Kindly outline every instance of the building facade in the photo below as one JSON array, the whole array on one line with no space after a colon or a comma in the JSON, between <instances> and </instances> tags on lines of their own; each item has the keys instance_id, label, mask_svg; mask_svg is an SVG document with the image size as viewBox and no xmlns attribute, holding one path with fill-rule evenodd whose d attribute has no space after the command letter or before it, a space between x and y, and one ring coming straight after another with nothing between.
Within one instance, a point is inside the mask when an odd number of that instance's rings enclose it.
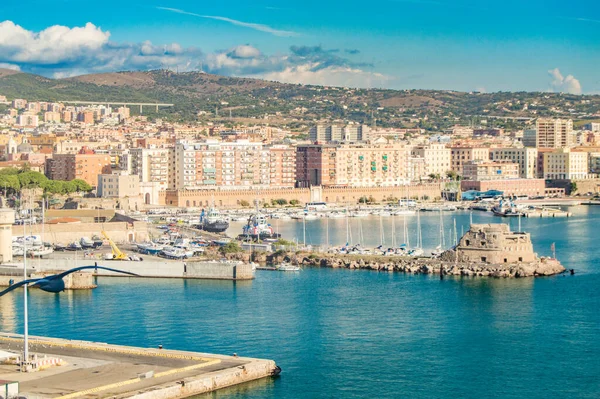
<instances>
[{"instance_id":1,"label":"building facade","mask_svg":"<svg viewBox=\"0 0 600 399\"><path fill-rule=\"evenodd\" d=\"M470 161L481 160L486 161L490 159L490 149L486 147L450 147L451 155L451 170L457 173L462 176L464 163Z\"/></svg>"},{"instance_id":2,"label":"building facade","mask_svg":"<svg viewBox=\"0 0 600 399\"><path fill-rule=\"evenodd\" d=\"M493 161L510 161L519 165L519 177L525 179L538 177L538 150L535 148L529 148L496 148L490 149L489 155L489 159Z\"/></svg>"},{"instance_id":3,"label":"building facade","mask_svg":"<svg viewBox=\"0 0 600 399\"><path fill-rule=\"evenodd\" d=\"M118 174L102 174L98 175L97 196L103 198L115 198L134 197L140 195L140 183L138 175Z\"/></svg>"},{"instance_id":4,"label":"building facade","mask_svg":"<svg viewBox=\"0 0 600 399\"><path fill-rule=\"evenodd\" d=\"M494 180L515 179L519 179L519 166L517 163L502 161L504 162L490 161L469 161L464 164L464 169L463 178L466 180L472 180L476 181L481 180Z\"/></svg>"},{"instance_id":5,"label":"building facade","mask_svg":"<svg viewBox=\"0 0 600 399\"><path fill-rule=\"evenodd\" d=\"M551 152L544 153L543 157L544 167L544 179L583 179L589 176L588 152L574 152L567 148L562 148Z\"/></svg>"},{"instance_id":6,"label":"building facade","mask_svg":"<svg viewBox=\"0 0 600 399\"><path fill-rule=\"evenodd\" d=\"M570 119L559 119L539 118L536 122L536 148L566 148L573 145L573 121Z\"/></svg>"},{"instance_id":7,"label":"building facade","mask_svg":"<svg viewBox=\"0 0 600 399\"><path fill-rule=\"evenodd\" d=\"M438 175L442 177L449 171L451 170L451 150L443 144L431 144L424 146L417 146L412 149L411 153L411 157L416 158L423 158L425 165L425 177L429 175Z\"/></svg>"}]
</instances>

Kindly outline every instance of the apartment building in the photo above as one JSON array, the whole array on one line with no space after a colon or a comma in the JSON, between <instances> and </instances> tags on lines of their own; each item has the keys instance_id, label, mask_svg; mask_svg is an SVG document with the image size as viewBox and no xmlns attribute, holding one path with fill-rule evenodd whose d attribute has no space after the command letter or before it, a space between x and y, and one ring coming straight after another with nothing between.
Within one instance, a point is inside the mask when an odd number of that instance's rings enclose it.
<instances>
[{"instance_id":1,"label":"apartment building","mask_svg":"<svg viewBox=\"0 0 600 399\"><path fill-rule=\"evenodd\" d=\"M494 148L489 150L489 159L493 161L507 161L519 164L519 177L526 179L538 177L538 152L537 148Z\"/></svg>"},{"instance_id":2,"label":"apartment building","mask_svg":"<svg viewBox=\"0 0 600 399\"><path fill-rule=\"evenodd\" d=\"M539 118L536 122L536 148L566 148L571 146L574 144L573 139L573 121L570 119L561 119Z\"/></svg>"},{"instance_id":3,"label":"apartment building","mask_svg":"<svg viewBox=\"0 0 600 399\"><path fill-rule=\"evenodd\" d=\"M535 129L524 129L523 134L522 143L524 147L532 148L536 148L537 146L537 130Z\"/></svg>"},{"instance_id":4,"label":"apartment building","mask_svg":"<svg viewBox=\"0 0 600 399\"><path fill-rule=\"evenodd\" d=\"M494 180L517 179L519 178L519 165L516 163L504 161L469 161L464 164L464 168L463 179L476 181L487 180Z\"/></svg>"},{"instance_id":5,"label":"apartment building","mask_svg":"<svg viewBox=\"0 0 600 399\"><path fill-rule=\"evenodd\" d=\"M195 143L179 142L171 151L173 171L170 173L169 186L175 189L188 189L213 187L228 188L268 187L293 188L295 184L295 149L287 145L265 146L259 142L253 142L246 140L240 140L233 142L223 142L211 141Z\"/></svg>"},{"instance_id":6,"label":"apartment building","mask_svg":"<svg viewBox=\"0 0 600 399\"><path fill-rule=\"evenodd\" d=\"M451 170L451 150L443 144L431 144L427 145L414 147L411 152L411 157L424 159L425 167L425 174L426 176L431 174L443 176L449 171Z\"/></svg>"},{"instance_id":7,"label":"apartment building","mask_svg":"<svg viewBox=\"0 0 600 399\"><path fill-rule=\"evenodd\" d=\"M298 187L323 186L333 185L334 181L336 166L336 145L326 145L312 144L310 145L299 145L296 149L296 183Z\"/></svg>"},{"instance_id":8,"label":"apartment building","mask_svg":"<svg viewBox=\"0 0 600 399\"><path fill-rule=\"evenodd\" d=\"M489 148L485 147L450 147L451 155L451 170L459 174L459 175L463 175L463 166L465 162L477 160L489 160L490 152Z\"/></svg>"},{"instance_id":9,"label":"apartment building","mask_svg":"<svg viewBox=\"0 0 600 399\"><path fill-rule=\"evenodd\" d=\"M543 154L544 170L544 179L582 179L587 177L589 173L588 153L584 152L573 152L567 148L561 148L551 152L547 152Z\"/></svg>"},{"instance_id":10,"label":"apartment building","mask_svg":"<svg viewBox=\"0 0 600 399\"><path fill-rule=\"evenodd\" d=\"M102 174L98 175L97 196L103 198L115 198L134 197L140 195L140 184L139 177L136 175L120 174L115 173L111 174Z\"/></svg>"},{"instance_id":11,"label":"apartment building","mask_svg":"<svg viewBox=\"0 0 600 399\"><path fill-rule=\"evenodd\" d=\"M98 175L111 173L111 168L110 157L105 154L96 154L87 150L76 154L53 154L53 158L46 160L46 174L49 179L56 180L63 180L67 181L75 179L80 179L85 181L92 186L96 186L98 179Z\"/></svg>"},{"instance_id":12,"label":"apartment building","mask_svg":"<svg viewBox=\"0 0 600 399\"><path fill-rule=\"evenodd\" d=\"M39 120L38 115L29 113L24 113L22 114L17 116L16 121L16 125L22 127L37 127L39 124Z\"/></svg>"},{"instance_id":13,"label":"apartment building","mask_svg":"<svg viewBox=\"0 0 600 399\"><path fill-rule=\"evenodd\" d=\"M370 129L367 125L347 125L343 127L334 124L332 125L317 125L312 127L309 131L309 140L314 143L339 142L351 142L368 141Z\"/></svg>"},{"instance_id":14,"label":"apartment building","mask_svg":"<svg viewBox=\"0 0 600 399\"><path fill-rule=\"evenodd\" d=\"M169 149L163 148L154 148L150 149L142 148L133 148L129 150L127 162L131 169L129 171L131 175L137 175L141 183L158 183L161 190L167 189L169 179ZM175 165L172 165L173 171Z\"/></svg>"}]
</instances>

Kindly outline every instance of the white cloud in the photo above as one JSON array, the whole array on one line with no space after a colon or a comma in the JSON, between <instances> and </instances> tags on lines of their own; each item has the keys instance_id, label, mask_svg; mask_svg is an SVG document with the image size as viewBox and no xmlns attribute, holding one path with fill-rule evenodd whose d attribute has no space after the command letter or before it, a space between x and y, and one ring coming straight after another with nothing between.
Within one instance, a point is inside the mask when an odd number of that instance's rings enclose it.
<instances>
[{"instance_id":1,"label":"white cloud","mask_svg":"<svg viewBox=\"0 0 600 399\"><path fill-rule=\"evenodd\" d=\"M319 68L315 65L309 64L294 66L289 66L281 71L264 73L260 75L264 79L290 83L297 83L315 85L354 87L368 88L375 87L384 87L386 83L393 79L389 76L371 72L345 66L331 66L324 68Z\"/></svg>"},{"instance_id":2,"label":"white cloud","mask_svg":"<svg viewBox=\"0 0 600 399\"><path fill-rule=\"evenodd\" d=\"M10 21L0 22L0 53L4 59L14 62L25 62L48 63L64 62L65 60L77 58L81 52L95 51L107 44L110 33L104 31L89 22L83 27L70 28L57 25L49 27L39 32L28 31Z\"/></svg>"},{"instance_id":3,"label":"white cloud","mask_svg":"<svg viewBox=\"0 0 600 399\"><path fill-rule=\"evenodd\" d=\"M238 26L244 27L271 34L276 36L287 37L298 36L298 33L292 31L280 30L271 27L263 24L245 22L233 19L227 17L219 16L204 15L191 12L175 8L165 7L156 7L156 9L168 11L180 14L193 16L201 18L217 20L229 23Z\"/></svg>"},{"instance_id":4,"label":"white cloud","mask_svg":"<svg viewBox=\"0 0 600 399\"><path fill-rule=\"evenodd\" d=\"M373 65L352 61L337 54L339 50L334 49L328 50L318 46L292 46L287 54L265 55L257 48L248 44L235 46L227 50L204 54L197 48L184 48L176 43L156 45L148 41L140 43L117 43L110 41L110 33L90 23L82 27L53 26L39 32L29 31L8 20L0 23L0 66L58 78L70 77L83 74L132 70L146 70L164 68L182 71L199 70L201 65L206 72L223 75L262 78L292 83L350 86L355 87L381 87L392 78L365 70Z\"/></svg>"},{"instance_id":5,"label":"white cloud","mask_svg":"<svg viewBox=\"0 0 600 399\"><path fill-rule=\"evenodd\" d=\"M21 70L19 66L14 64L4 63L0 63L0 69L7 69L12 70L19 71Z\"/></svg>"},{"instance_id":6,"label":"white cloud","mask_svg":"<svg viewBox=\"0 0 600 399\"><path fill-rule=\"evenodd\" d=\"M548 71L549 75L553 78L550 84L553 91L558 92L563 92L573 94L582 94L582 88L580 82L573 75L569 75L564 77L558 67Z\"/></svg>"},{"instance_id":7,"label":"white cloud","mask_svg":"<svg viewBox=\"0 0 600 399\"><path fill-rule=\"evenodd\" d=\"M95 72L167 68L194 69L201 63L202 52L196 48L183 48L178 44L155 45L150 42L127 44L114 43L109 40L111 33L89 23L82 27L51 26L39 32L29 31L10 21L0 22L0 63L17 65L24 71L59 77L63 77Z\"/></svg>"}]
</instances>

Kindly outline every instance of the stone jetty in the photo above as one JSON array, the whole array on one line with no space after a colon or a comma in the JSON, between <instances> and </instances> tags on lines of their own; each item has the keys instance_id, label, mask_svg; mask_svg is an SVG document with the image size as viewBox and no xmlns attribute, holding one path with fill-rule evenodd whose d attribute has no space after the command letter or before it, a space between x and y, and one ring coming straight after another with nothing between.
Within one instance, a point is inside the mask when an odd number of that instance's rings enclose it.
<instances>
[{"instance_id":1,"label":"stone jetty","mask_svg":"<svg viewBox=\"0 0 600 399\"><path fill-rule=\"evenodd\" d=\"M436 274L460 276L481 276L507 278L512 277L524 277L547 276L563 273L565 269L557 259L539 256L534 252L529 233L511 232L508 224L473 224L454 248L449 249L436 258L424 257L419 258L399 256L355 255L305 253L285 254L277 253L270 256L269 262L291 261L306 266L373 270L387 272L400 272L414 274Z\"/></svg>"}]
</instances>

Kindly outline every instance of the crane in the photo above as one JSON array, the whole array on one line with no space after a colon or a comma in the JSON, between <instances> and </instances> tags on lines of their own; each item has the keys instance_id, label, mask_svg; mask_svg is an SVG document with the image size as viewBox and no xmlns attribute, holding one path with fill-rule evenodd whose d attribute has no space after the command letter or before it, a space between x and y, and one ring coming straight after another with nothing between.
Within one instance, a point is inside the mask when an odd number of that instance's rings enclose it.
<instances>
[{"instance_id":1,"label":"crane","mask_svg":"<svg viewBox=\"0 0 600 399\"><path fill-rule=\"evenodd\" d=\"M111 247L112 251L112 259L117 260L127 260L128 258L126 254L121 251L108 235L104 230L101 233L108 241Z\"/></svg>"}]
</instances>

